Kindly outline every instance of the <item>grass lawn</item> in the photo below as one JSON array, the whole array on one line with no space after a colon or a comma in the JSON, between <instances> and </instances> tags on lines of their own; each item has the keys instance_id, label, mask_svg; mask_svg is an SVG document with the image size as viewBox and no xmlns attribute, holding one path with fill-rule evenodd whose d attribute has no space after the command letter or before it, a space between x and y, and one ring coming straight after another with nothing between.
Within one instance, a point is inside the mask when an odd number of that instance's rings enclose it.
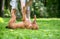
<instances>
[{"instance_id":1,"label":"grass lawn","mask_svg":"<svg viewBox=\"0 0 60 39\"><path fill-rule=\"evenodd\" d=\"M60 39L60 19L56 18L50 18L46 19L48 18L43 18L37 19L37 23L39 27L39 29L38 30L34 30L24 29L10 29L4 28L7 26L9 19L10 18L4 18L4 22L2 23L0 23L0 39Z\"/></svg>"}]
</instances>

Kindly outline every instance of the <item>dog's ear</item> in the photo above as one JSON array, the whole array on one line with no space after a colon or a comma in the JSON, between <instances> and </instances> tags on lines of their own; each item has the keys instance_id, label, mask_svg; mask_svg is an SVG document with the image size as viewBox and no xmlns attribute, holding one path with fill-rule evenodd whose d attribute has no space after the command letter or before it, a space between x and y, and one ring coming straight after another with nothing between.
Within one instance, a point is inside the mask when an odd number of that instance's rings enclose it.
<instances>
[{"instance_id":1,"label":"dog's ear","mask_svg":"<svg viewBox=\"0 0 60 39\"><path fill-rule=\"evenodd\" d=\"M33 1L34 0L29 0L29 2L27 2L25 6L27 7L32 5Z\"/></svg>"}]
</instances>

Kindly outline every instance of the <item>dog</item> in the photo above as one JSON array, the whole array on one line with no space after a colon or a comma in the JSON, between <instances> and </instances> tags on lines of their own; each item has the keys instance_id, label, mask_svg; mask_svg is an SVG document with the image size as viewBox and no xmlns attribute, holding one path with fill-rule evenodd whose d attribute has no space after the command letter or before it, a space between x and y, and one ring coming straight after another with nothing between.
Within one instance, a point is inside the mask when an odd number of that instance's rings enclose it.
<instances>
[{"instance_id":1,"label":"dog","mask_svg":"<svg viewBox=\"0 0 60 39\"><path fill-rule=\"evenodd\" d=\"M22 22L16 23L16 19L15 12L16 14L16 9L12 9L14 10L11 10L11 19L10 19L7 27L10 28L14 29L19 28L24 28L24 22Z\"/></svg>"}]
</instances>

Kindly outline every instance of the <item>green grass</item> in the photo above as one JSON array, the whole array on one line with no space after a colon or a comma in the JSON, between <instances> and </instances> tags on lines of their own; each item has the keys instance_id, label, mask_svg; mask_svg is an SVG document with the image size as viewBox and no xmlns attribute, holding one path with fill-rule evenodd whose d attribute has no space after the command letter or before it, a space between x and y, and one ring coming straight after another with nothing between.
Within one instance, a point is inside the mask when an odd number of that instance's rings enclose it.
<instances>
[{"instance_id":1,"label":"green grass","mask_svg":"<svg viewBox=\"0 0 60 39\"><path fill-rule=\"evenodd\" d=\"M4 28L7 26L9 19L10 18L4 18L4 23L0 23L0 39L60 39L60 19L54 18L47 18L49 19L45 18L37 19L37 23L39 27L39 29L37 30L24 29L10 29Z\"/></svg>"}]
</instances>

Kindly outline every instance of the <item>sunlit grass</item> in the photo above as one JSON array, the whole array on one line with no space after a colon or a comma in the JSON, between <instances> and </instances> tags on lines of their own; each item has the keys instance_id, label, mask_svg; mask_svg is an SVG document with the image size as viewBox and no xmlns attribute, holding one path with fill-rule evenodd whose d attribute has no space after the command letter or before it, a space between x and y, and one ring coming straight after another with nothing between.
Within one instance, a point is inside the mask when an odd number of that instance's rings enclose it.
<instances>
[{"instance_id":1,"label":"sunlit grass","mask_svg":"<svg viewBox=\"0 0 60 39\"><path fill-rule=\"evenodd\" d=\"M0 23L0 39L60 39L60 18L58 21L58 18L47 18L49 19L45 18L39 18L37 19L37 23L39 27L39 29L37 30L24 29L10 29L4 28L7 26L9 19L10 18L4 18L4 23ZM46 19L47 19L47 20L46 21ZM50 19L52 20L49 20ZM55 21L55 19L56 19L56 20ZM18 20L18 22L19 22L19 21Z\"/></svg>"}]
</instances>

